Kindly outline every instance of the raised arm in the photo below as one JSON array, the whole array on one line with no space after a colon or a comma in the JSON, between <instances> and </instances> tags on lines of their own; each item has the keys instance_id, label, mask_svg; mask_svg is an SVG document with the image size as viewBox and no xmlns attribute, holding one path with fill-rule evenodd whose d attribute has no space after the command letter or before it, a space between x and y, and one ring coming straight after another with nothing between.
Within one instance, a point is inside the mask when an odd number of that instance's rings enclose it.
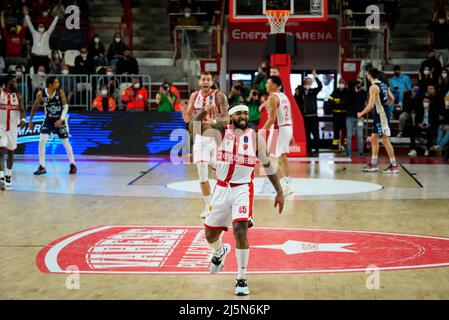
<instances>
[{"instance_id":1,"label":"raised arm","mask_svg":"<svg viewBox=\"0 0 449 320\"><path fill-rule=\"evenodd\" d=\"M56 16L53 20L47 32L48 32L50 37L52 33L53 33L56 26L58 22L59 17L57 14Z\"/></svg>"},{"instance_id":2,"label":"raised arm","mask_svg":"<svg viewBox=\"0 0 449 320\"><path fill-rule=\"evenodd\" d=\"M276 114L278 103L278 99L275 95L271 95L268 99L266 103L268 112L268 119L267 121L264 125L262 129L266 129L264 130L270 129L271 126L275 123L276 119Z\"/></svg>"},{"instance_id":3,"label":"raised arm","mask_svg":"<svg viewBox=\"0 0 449 320\"><path fill-rule=\"evenodd\" d=\"M30 18L28 14L26 14L25 17L25 21L34 39L34 37L35 37L37 33Z\"/></svg>"}]
</instances>

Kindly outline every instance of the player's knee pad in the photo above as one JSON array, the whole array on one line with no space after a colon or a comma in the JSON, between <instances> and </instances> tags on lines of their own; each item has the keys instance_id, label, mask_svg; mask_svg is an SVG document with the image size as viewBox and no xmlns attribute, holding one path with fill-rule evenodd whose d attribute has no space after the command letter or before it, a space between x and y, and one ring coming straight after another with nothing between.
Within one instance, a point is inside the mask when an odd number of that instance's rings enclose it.
<instances>
[{"instance_id":1,"label":"player's knee pad","mask_svg":"<svg viewBox=\"0 0 449 320\"><path fill-rule=\"evenodd\" d=\"M200 183L204 183L208 181L208 164L203 162L197 164L198 174Z\"/></svg>"}]
</instances>

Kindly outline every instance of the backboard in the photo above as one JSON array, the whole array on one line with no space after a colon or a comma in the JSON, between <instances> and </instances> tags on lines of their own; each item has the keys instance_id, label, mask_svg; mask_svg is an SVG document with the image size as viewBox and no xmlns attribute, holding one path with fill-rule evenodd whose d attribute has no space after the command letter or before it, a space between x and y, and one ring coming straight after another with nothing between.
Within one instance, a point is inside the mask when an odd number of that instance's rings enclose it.
<instances>
[{"instance_id":1,"label":"backboard","mask_svg":"<svg viewBox=\"0 0 449 320\"><path fill-rule=\"evenodd\" d=\"M328 0L229 0L229 11L230 21L236 23L243 22L267 22L267 18L265 15L265 10L287 10L291 11L289 21L326 21L328 16Z\"/></svg>"}]
</instances>

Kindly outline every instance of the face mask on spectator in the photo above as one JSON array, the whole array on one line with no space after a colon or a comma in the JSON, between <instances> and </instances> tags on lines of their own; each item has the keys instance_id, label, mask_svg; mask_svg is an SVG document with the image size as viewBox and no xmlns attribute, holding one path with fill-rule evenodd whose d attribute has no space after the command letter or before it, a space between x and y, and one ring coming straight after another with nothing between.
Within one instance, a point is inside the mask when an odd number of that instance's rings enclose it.
<instances>
[{"instance_id":1,"label":"face mask on spectator","mask_svg":"<svg viewBox=\"0 0 449 320\"><path fill-rule=\"evenodd\" d=\"M113 76L113 72L110 71L106 73L108 77L109 76Z\"/></svg>"},{"instance_id":2,"label":"face mask on spectator","mask_svg":"<svg viewBox=\"0 0 449 320\"><path fill-rule=\"evenodd\" d=\"M305 89L311 89L311 85L304 85Z\"/></svg>"},{"instance_id":3,"label":"face mask on spectator","mask_svg":"<svg viewBox=\"0 0 449 320\"><path fill-rule=\"evenodd\" d=\"M49 11L44 11L43 13L42 11L42 16L45 17L47 17L49 13L47 12Z\"/></svg>"},{"instance_id":4,"label":"face mask on spectator","mask_svg":"<svg viewBox=\"0 0 449 320\"><path fill-rule=\"evenodd\" d=\"M87 53L82 53L81 56L85 61L87 58Z\"/></svg>"},{"instance_id":5,"label":"face mask on spectator","mask_svg":"<svg viewBox=\"0 0 449 320\"><path fill-rule=\"evenodd\" d=\"M136 83L133 85L135 89L139 89L140 88L140 84L138 83Z\"/></svg>"},{"instance_id":6,"label":"face mask on spectator","mask_svg":"<svg viewBox=\"0 0 449 320\"><path fill-rule=\"evenodd\" d=\"M38 73L37 74L41 76L45 75L45 72L43 71L38 71Z\"/></svg>"},{"instance_id":7,"label":"face mask on spectator","mask_svg":"<svg viewBox=\"0 0 449 320\"><path fill-rule=\"evenodd\" d=\"M116 43L118 43L122 40L121 39L120 37L116 37L115 40Z\"/></svg>"},{"instance_id":8,"label":"face mask on spectator","mask_svg":"<svg viewBox=\"0 0 449 320\"><path fill-rule=\"evenodd\" d=\"M100 38L96 37L98 38L94 38L94 42L98 44L100 42Z\"/></svg>"},{"instance_id":9,"label":"face mask on spectator","mask_svg":"<svg viewBox=\"0 0 449 320\"><path fill-rule=\"evenodd\" d=\"M185 14L184 14L186 18L189 18L191 14L190 12L185 12Z\"/></svg>"},{"instance_id":10,"label":"face mask on spectator","mask_svg":"<svg viewBox=\"0 0 449 320\"><path fill-rule=\"evenodd\" d=\"M445 103L445 108L448 109L449 109L449 100L446 100Z\"/></svg>"},{"instance_id":11,"label":"face mask on spectator","mask_svg":"<svg viewBox=\"0 0 449 320\"><path fill-rule=\"evenodd\" d=\"M446 19L441 19L440 17L439 22L440 24L444 24L446 21Z\"/></svg>"},{"instance_id":12,"label":"face mask on spectator","mask_svg":"<svg viewBox=\"0 0 449 320\"><path fill-rule=\"evenodd\" d=\"M101 92L102 97L103 96L107 96L108 92L108 90L107 89L103 89Z\"/></svg>"},{"instance_id":13,"label":"face mask on spectator","mask_svg":"<svg viewBox=\"0 0 449 320\"><path fill-rule=\"evenodd\" d=\"M443 72L441 76L443 79L446 79L448 75L447 72Z\"/></svg>"},{"instance_id":14,"label":"face mask on spectator","mask_svg":"<svg viewBox=\"0 0 449 320\"><path fill-rule=\"evenodd\" d=\"M20 75L21 77L23 73L21 72L23 71L18 70L17 72L16 70L16 76L20 77Z\"/></svg>"},{"instance_id":15,"label":"face mask on spectator","mask_svg":"<svg viewBox=\"0 0 449 320\"><path fill-rule=\"evenodd\" d=\"M423 104L424 108L429 108L430 104L431 103L425 102Z\"/></svg>"},{"instance_id":16,"label":"face mask on spectator","mask_svg":"<svg viewBox=\"0 0 449 320\"><path fill-rule=\"evenodd\" d=\"M430 74L430 70L426 69L423 71L424 76L425 75L429 75Z\"/></svg>"},{"instance_id":17,"label":"face mask on spectator","mask_svg":"<svg viewBox=\"0 0 449 320\"><path fill-rule=\"evenodd\" d=\"M69 70L68 69L64 69L63 68L62 73L66 75L69 74Z\"/></svg>"},{"instance_id":18,"label":"face mask on spectator","mask_svg":"<svg viewBox=\"0 0 449 320\"><path fill-rule=\"evenodd\" d=\"M43 27L39 27L38 30L40 33L44 33L45 32L45 28Z\"/></svg>"},{"instance_id":19,"label":"face mask on spectator","mask_svg":"<svg viewBox=\"0 0 449 320\"><path fill-rule=\"evenodd\" d=\"M344 89L345 88L345 84L343 83L339 83L339 89Z\"/></svg>"}]
</instances>

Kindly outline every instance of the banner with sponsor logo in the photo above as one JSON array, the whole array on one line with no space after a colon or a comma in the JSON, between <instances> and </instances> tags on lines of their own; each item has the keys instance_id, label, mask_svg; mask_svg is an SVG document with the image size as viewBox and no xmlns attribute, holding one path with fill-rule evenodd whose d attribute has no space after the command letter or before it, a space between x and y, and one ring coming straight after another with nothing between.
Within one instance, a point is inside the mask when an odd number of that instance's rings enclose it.
<instances>
[{"instance_id":1,"label":"banner with sponsor logo","mask_svg":"<svg viewBox=\"0 0 449 320\"><path fill-rule=\"evenodd\" d=\"M286 29L286 33L294 35L298 42L337 42L337 19L331 18L326 22L287 22ZM258 42L267 41L267 39L270 29L268 22L264 23L230 23L228 28L229 32L229 42Z\"/></svg>"}]
</instances>

